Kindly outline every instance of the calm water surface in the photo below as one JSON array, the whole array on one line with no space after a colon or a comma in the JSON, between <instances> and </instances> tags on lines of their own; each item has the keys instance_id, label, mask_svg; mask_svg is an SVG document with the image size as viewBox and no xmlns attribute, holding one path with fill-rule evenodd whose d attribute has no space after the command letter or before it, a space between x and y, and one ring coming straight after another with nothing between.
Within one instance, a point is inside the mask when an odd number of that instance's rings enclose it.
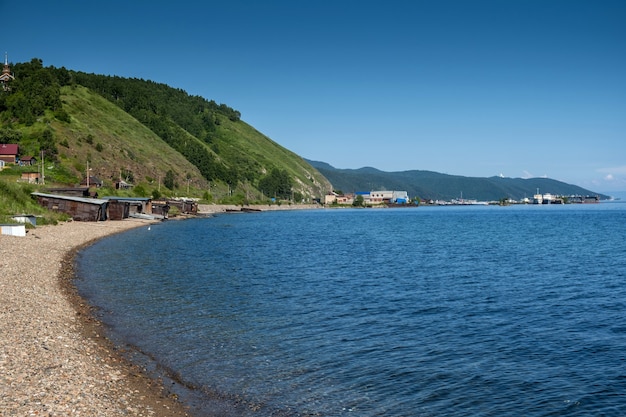
<instances>
[{"instance_id":1,"label":"calm water surface","mask_svg":"<svg viewBox=\"0 0 626 417\"><path fill-rule=\"evenodd\" d=\"M325 210L223 215L212 218L169 222L141 228L100 241L78 255L79 291L97 306L117 343L137 348L136 358L168 373L193 390L186 397L198 415L305 416L541 416L626 415L626 203L606 203L591 205L490 207L444 207L378 210Z\"/></svg>"}]
</instances>

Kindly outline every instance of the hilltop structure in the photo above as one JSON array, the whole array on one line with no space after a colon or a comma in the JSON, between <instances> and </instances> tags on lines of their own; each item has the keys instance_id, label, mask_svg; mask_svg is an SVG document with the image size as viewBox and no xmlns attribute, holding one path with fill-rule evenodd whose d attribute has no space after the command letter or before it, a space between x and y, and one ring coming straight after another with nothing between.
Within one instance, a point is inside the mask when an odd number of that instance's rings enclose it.
<instances>
[{"instance_id":1,"label":"hilltop structure","mask_svg":"<svg viewBox=\"0 0 626 417\"><path fill-rule=\"evenodd\" d=\"M5 61L4 66L2 72L2 74L0 74L0 82L2 85L3 91L11 91L10 82L14 80L15 78L11 73L10 68L8 62L8 53L5 53Z\"/></svg>"}]
</instances>

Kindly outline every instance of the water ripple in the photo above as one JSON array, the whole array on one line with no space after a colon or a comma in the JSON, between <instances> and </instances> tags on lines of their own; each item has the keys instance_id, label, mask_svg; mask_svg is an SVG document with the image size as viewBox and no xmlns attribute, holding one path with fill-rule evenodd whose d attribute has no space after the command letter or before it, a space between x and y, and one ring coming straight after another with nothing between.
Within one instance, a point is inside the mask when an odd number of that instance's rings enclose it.
<instances>
[{"instance_id":1,"label":"water ripple","mask_svg":"<svg viewBox=\"0 0 626 417\"><path fill-rule=\"evenodd\" d=\"M232 415L419 416L491 416L626 415L626 320L623 313L626 306L625 205L596 205L592 207L424 208L409 210L339 210L257 214L168 223L154 227L148 237L141 229L102 241L80 254L81 292L103 309L103 318L123 340L138 347L197 390L194 405L197 415L229 415L215 398L241 405Z\"/></svg>"}]
</instances>

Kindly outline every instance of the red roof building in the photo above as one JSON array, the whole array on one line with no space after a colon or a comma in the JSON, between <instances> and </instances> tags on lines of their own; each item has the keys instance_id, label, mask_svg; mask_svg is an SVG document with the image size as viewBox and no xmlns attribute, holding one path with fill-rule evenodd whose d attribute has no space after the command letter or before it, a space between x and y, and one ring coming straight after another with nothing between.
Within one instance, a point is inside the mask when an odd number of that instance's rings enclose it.
<instances>
[{"instance_id":1,"label":"red roof building","mask_svg":"<svg viewBox=\"0 0 626 417\"><path fill-rule=\"evenodd\" d=\"M15 164L17 160L19 152L19 146L16 144L0 144L0 159L6 163Z\"/></svg>"}]
</instances>

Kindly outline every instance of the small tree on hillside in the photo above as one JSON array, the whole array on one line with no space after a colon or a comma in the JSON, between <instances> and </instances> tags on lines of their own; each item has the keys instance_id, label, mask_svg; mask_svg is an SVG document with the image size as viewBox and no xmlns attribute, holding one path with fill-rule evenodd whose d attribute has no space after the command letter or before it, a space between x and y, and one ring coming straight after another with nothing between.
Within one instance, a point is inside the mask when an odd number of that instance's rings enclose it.
<instances>
[{"instance_id":1,"label":"small tree on hillside","mask_svg":"<svg viewBox=\"0 0 626 417\"><path fill-rule=\"evenodd\" d=\"M39 141L41 151L45 152L45 153L49 159L56 160L58 152L58 148L57 148L55 139L53 133L51 129L45 129L43 132L41 137Z\"/></svg>"},{"instance_id":2,"label":"small tree on hillside","mask_svg":"<svg viewBox=\"0 0 626 417\"><path fill-rule=\"evenodd\" d=\"M0 129L0 142L3 143L8 143L12 144L19 143L22 138L22 134L20 131L9 128L2 128L4 129Z\"/></svg>"},{"instance_id":3,"label":"small tree on hillside","mask_svg":"<svg viewBox=\"0 0 626 417\"><path fill-rule=\"evenodd\" d=\"M175 187L175 178L174 174L172 170L168 170L165 176L164 181L164 186L172 191Z\"/></svg>"},{"instance_id":4,"label":"small tree on hillside","mask_svg":"<svg viewBox=\"0 0 626 417\"><path fill-rule=\"evenodd\" d=\"M275 197L283 199L287 199L291 198L292 186L292 181L287 171L274 168L271 172L259 181L259 188L266 196Z\"/></svg>"}]
</instances>

